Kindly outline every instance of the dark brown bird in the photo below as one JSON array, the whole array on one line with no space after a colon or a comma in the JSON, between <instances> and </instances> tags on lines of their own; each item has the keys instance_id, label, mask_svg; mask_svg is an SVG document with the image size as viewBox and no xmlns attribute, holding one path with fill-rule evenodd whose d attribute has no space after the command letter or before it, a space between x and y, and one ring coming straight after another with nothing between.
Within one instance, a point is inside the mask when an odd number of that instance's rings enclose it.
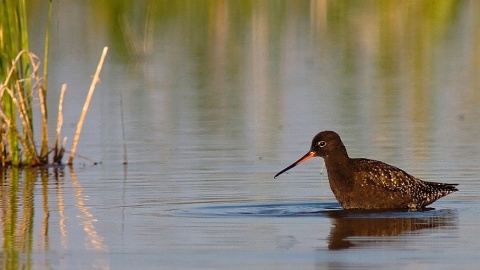
<instances>
[{"instance_id":1,"label":"dark brown bird","mask_svg":"<svg viewBox=\"0 0 480 270\"><path fill-rule=\"evenodd\" d=\"M344 209L421 209L429 205L438 199L459 190L455 187L459 184L448 184L423 181L394 166L379 161L361 158L350 158L345 147L338 134L332 131L322 131L313 138L310 151L297 161L275 175L274 179L288 170L313 157L319 156L324 158L325 163L331 188L336 198Z\"/></svg>"}]
</instances>

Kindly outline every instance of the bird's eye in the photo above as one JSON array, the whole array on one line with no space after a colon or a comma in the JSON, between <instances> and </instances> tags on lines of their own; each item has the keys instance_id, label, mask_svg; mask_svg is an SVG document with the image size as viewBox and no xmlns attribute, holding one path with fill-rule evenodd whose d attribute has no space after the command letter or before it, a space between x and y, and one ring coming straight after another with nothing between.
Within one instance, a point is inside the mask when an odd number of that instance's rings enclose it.
<instances>
[{"instance_id":1,"label":"bird's eye","mask_svg":"<svg viewBox=\"0 0 480 270\"><path fill-rule=\"evenodd\" d=\"M325 141L320 141L319 143L318 141L318 146L323 147L327 144L326 143Z\"/></svg>"}]
</instances>

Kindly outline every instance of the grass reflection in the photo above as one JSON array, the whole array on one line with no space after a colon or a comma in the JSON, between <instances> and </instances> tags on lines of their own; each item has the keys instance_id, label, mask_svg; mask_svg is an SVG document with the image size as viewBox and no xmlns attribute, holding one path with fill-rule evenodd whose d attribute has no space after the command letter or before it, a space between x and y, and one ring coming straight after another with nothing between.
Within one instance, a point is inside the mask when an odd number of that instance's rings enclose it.
<instances>
[{"instance_id":1,"label":"grass reflection","mask_svg":"<svg viewBox=\"0 0 480 270\"><path fill-rule=\"evenodd\" d=\"M63 188L59 181L58 180L59 178L63 178L63 170L58 169L54 169L55 188L57 200L57 204L59 217L59 226L61 237L61 244L64 249L67 249L68 245L67 244L67 227L66 223L67 217L65 211L64 197L63 192L64 194ZM47 203L45 207L44 205L45 210L47 210L48 204Z\"/></svg>"},{"instance_id":2,"label":"grass reflection","mask_svg":"<svg viewBox=\"0 0 480 270\"><path fill-rule=\"evenodd\" d=\"M162 80L152 84L177 85L181 81L192 81L198 93L198 111L210 107L219 107L218 114L208 116L215 123L227 122L233 107L240 111L251 112L259 127L265 126L270 129L281 121L282 99L284 95L292 78L302 67L302 57L306 57L310 68L307 72L318 74L309 87L328 84L330 80L334 82L329 91L340 93L340 100L336 107L345 109L340 114L353 128L359 121L361 106L355 97L370 95L375 119L370 119L374 130L388 130L393 133L378 132L379 136L391 138L400 130L409 130L417 143L423 145L432 129L433 100L438 63L446 60L435 54L440 46L446 41L465 6L476 4L450 0L439 3L432 1L388 1L382 0L356 1L319 0L305 1L148 1L92 1L97 16L102 18L118 57L129 59L136 64L148 63L153 58L162 57L162 66L166 71ZM359 89L374 89L369 92L359 93ZM387 118L396 120L387 122L380 120ZM478 44L479 37L475 36L474 44ZM159 75L156 66L153 74ZM403 120L407 126L398 125ZM479 57L471 57L473 63ZM274 135L266 136L266 142ZM472 48L478 52L478 46Z\"/></svg>"},{"instance_id":3,"label":"grass reflection","mask_svg":"<svg viewBox=\"0 0 480 270\"><path fill-rule=\"evenodd\" d=\"M458 48L444 48L450 39L457 38L457 25L478 30L478 3L454 0L438 1L396 1L374 0L363 1L331 0L279 1L230 1L202 0L156 1L152 0L134 1L123 0L113 1L102 0L85 3L86 12L92 16L83 22L85 29L91 29L94 21L99 38L106 36L117 61L140 67L140 74L135 74L135 83L143 76L147 85L133 89L140 106L147 104L149 90L165 92L165 110L186 107L185 98L178 93L178 88L191 89L196 103L187 107L200 112L206 108L218 108L199 121L213 123L210 130L220 127L238 117L238 112L249 112L248 119L239 119L244 122L255 121L265 141L276 141L272 129L284 124L285 99L302 86L318 90L318 96L308 96L312 100L319 100L325 96L324 91L338 93L338 101L331 106L342 111L336 112L349 128L357 129L361 120L367 118L378 142L390 138L385 144L394 144L397 132L407 130L417 145L424 145L433 128L435 91L444 66L455 60L449 56ZM457 42L475 45L463 48L467 66L472 66L472 78L463 89L478 89L478 59L480 39L477 30L470 38ZM470 12L473 18L472 27L458 19ZM77 42L83 44L92 38L86 35ZM60 23L67 20L60 16ZM166 116L177 113L168 111ZM362 104L365 95L369 99Z\"/></svg>"},{"instance_id":4,"label":"grass reflection","mask_svg":"<svg viewBox=\"0 0 480 270\"><path fill-rule=\"evenodd\" d=\"M87 236L86 239L87 244L86 245L87 250L92 250L106 252L104 251L108 251L107 247L102 238L96 231L94 224L97 221L94 216L90 211L88 206L85 203L87 196L83 194L83 188L78 181L75 173L73 169L70 169L70 175L76 200L76 205L81 213L80 217L82 220L81 224L82 224L83 229Z\"/></svg>"},{"instance_id":5,"label":"grass reflection","mask_svg":"<svg viewBox=\"0 0 480 270\"><path fill-rule=\"evenodd\" d=\"M91 212L85 201L87 197L82 186L77 179L74 169L70 168L45 168L41 169L35 168L24 169L12 168L8 170L0 170L2 185L0 185L0 228L2 232L2 251L0 261L2 261L2 269L32 269L32 253L37 252L46 252L51 251L50 242L51 238L60 238L61 247L52 247L58 251L65 251L75 247L79 243L68 241L68 230L74 230L74 227L67 227L66 200L73 200L80 214L77 218L81 219L80 225L85 233L85 250L104 252L109 250L103 239L96 231L94 224L97 220ZM65 184L65 170L69 173L72 185ZM47 258L45 262L45 266L52 264ZM50 228L58 228L60 232L54 231ZM41 218L34 219L36 215ZM41 200L40 204L35 202ZM52 212L56 215L51 216Z\"/></svg>"},{"instance_id":6,"label":"grass reflection","mask_svg":"<svg viewBox=\"0 0 480 270\"><path fill-rule=\"evenodd\" d=\"M34 216L33 195L34 185L36 178L36 173L31 170L26 170L22 171L16 168L8 170L0 170L2 184L0 187L1 204L0 223L3 238L2 240L3 258L2 263L3 269L31 269L31 257L33 237L33 220ZM18 181L23 171L23 181Z\"/></svg>"}]
</instances>

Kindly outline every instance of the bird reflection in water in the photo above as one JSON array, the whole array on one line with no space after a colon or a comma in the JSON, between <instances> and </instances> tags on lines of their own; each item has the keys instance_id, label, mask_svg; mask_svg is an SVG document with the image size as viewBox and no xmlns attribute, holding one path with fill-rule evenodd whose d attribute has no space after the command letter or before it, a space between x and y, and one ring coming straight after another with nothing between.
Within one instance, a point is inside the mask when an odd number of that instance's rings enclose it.
<instances>
[{"instance_id":1,"label":"bird reflection in water","mask_svg":"<svg viewBox=\"0 0 480 270\"><path fill-rule=\"evenodd\" d=\"M328 240L328 248L331 250L338 250L347 249L353 247L378 244L379 239L377 237L386 237L397 236L403 234L407 234L425 229L438 229L444 227L456 228L457 221L456 211L450 209L436 210L431 208L418 212L372 212L344 210L332 211L328 211L327 214L332 220L332 228ZM357 237L376 237L370 238L360 239Z\"/></svg>"}]
</instances>

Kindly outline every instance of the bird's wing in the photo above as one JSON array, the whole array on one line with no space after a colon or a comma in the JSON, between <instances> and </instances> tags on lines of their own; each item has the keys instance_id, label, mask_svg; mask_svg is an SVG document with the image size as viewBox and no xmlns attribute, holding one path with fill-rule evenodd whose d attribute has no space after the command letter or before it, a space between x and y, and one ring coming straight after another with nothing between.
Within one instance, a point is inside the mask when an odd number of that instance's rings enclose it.
<instances>
[{"instance_id":1,"label":"bird's wing","mask_svg":"<svg viewBox=\"0 0 480 270\"><path fill-rule=\"evenodd\" d=\"M360 182L366 185L374 185L392 191L404 192L408 190L427 188L424 182L417 178L410 175L404 171L396 167L379 161L367 159L353 159L357 164L356 169L357 167L357 177L363 178Z\"/></svg>"}]
</instances>

